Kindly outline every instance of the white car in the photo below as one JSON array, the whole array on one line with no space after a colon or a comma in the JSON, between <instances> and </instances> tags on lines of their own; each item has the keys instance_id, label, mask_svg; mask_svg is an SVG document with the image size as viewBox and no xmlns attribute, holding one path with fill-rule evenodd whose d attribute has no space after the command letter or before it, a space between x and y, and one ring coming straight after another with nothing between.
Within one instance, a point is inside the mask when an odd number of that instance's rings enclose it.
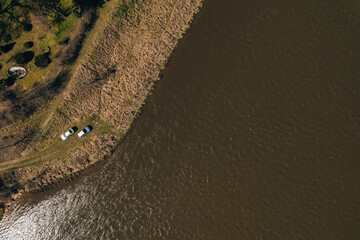
<instances>
[{"instance_id":1,"label":"white car","mask_svg":"<svg viewBox=\"0 0 360 240\"><path fill-rule=\"evenodd\" d=\"M89 124L89 126L87 126L78 133L78 137L80 137L80 138L84 136L93 129L92 128Z\"/></svg>"},{"instance_id":2,"label":"white car","mask_svg":"<svg viewBox=\"0 0 360 240\"><path fill-rule=\"evenodd\" d=\"M61 139L64 140L65 140L69 137L74 134L75 130L74 132L73 128L70 129L61 135Z\"/></svg>"}]
</instances>

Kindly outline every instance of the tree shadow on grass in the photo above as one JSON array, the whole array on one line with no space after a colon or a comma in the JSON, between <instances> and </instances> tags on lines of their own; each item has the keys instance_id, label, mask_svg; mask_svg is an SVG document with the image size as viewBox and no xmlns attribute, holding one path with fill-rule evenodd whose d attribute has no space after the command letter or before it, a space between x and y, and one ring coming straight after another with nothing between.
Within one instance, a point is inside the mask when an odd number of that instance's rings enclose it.
<instances>
[{"instance_id":1,"label":"tree shadow on grass","mask_svg":"<svg viewBox=\"0 0 360 240\"><path fill-rule=\"evenodd\" d=\"M22 26L23 30L28 32L32 30L33 29L33 25L31 23L27 22L28 23L23 23L23 24Z\"/></svg>"},{"instance_id":2,"label":"tree shadow on grass","mask_svg":"<svg viewBox=\"0 0 360 240\"><path fill-rule=\"evenodd\" d=\"M83 9L89 8L100 7L106 2L103 0L74 0L74 3L79 6Z\"/></svg>"},{"instance_id":3,"label":"tree shadow on grass","mask_svg":"<svg viewBox=\"0 0 360 240\"><path fill-rule=\"evenodd\" d=\"M8 77L5 81L6 86L11 86L15 84L15 81L16 79L12 77Z\"/></svg>"},{"instance_id":4,"label":"tree shadow on grass","mask_svg":"<svg viewBox=\"0 0 360 240\"><path fill-rule=\"evenodd\" d=\"M25 49L26 48L30 48L34 46L34 42L30 41L26 42L24 44Z\"/></svg>"},{"instance_id":5,"label":"tree shadow on grass","mask_svg":"<svg viewBox=\"0 0 360 240\"><path fill-rule=\"evenodd\" d=\"M15 80L17 79L10 77L9 77L5 79L0 79L0 91L4 90L7 88L5 87L9 87L15 84ZM7 100L6 96L2 94L0 97L0 101L5 100ZM2 97L3 97L5 98L1 100ZM11 99L11 96L10 97Z\"/></svg>"},{"instance_id":6,"label":"tree shadow on grass","mask_svg":"<svg viewBox=\"0 0 360 240\"><path fill-rule=\"evenodd\" d=\"M8 44L1 46L0 45L0 50L5 53L6 53L13 49L13 48L16 43L17 42L13 42L13 43Z\"/></svg>"},{"instance_id":7,"label":"tree shadow on grass","mask_svg":"<svg viewBox=\"0 0 360 240\"><path fill-rule=\"evenodd\" d=\"M56 78L53 82L49 87L49 90L54 91L56 93L60 92L60 91L65 85L64 83L69 80L69 76L70 76L68 71L64 71L56 77Z\"/></svg>"},{"instance_id":8,"label":"tree shadow on grass","mask_svg":"<svg viewBox=\"0 0 360 240\"><path fill-rule=\"evenodd\" d=\"M34 57L34 52L32 51L27 51L23 53L23 55L25 58L25 63L27 63L31 61Z\"/></svg>"}]
</instances>

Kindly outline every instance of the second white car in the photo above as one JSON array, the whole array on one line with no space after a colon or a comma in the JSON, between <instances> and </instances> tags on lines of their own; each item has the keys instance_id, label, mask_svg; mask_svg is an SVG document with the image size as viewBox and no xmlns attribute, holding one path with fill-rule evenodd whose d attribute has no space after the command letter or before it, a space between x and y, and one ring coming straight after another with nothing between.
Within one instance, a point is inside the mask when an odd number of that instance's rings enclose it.
<instances>
[{"instance_id":1,"label":"second white car","mask_svg":"<svg viewBox=\"0 0 360 240\"><path fill-rule=\"evenodd\" d=\"M80 138L84 136L93 129L92 128L89 124L89 126L87 126L78 133L78 137L80 137Z\"/></svg>"}]
</instances>

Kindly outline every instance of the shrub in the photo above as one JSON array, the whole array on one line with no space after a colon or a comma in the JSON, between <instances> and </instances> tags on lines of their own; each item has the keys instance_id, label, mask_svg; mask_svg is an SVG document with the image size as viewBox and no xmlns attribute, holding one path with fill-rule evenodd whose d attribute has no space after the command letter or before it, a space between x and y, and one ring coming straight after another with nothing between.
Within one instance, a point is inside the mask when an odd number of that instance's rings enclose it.
<instances>
[{"instance_id":1,"label":"shrub","mask_svg":"<svg viewBox=\"0 0 360 240\"><path fill-rule=\"evenodd\" d=\"M26 63L26 59L24 55L22 54L24 53L17 53L14 57L16 63L19 64L24 64Z\"/></svg>"},{"instance_id":2,"label":"shrub","mask_svg":"<svg viewBox=\"0 0 360 240\"><path fill-rule=\"evenodd\" d=\"M75 17L80 18L82 14L81 8L77 6L74 6L72 11Z\"/></svg>"},{"instance_id":3,"label":"shrub","mask_svg":"<svg viewBox=\"0 0 360 240\"><path fill-rule=\"evenodd\" d=\"M9 77L5 79L1 79L0 82L0 89L5 89L6 86L12 86L15 82L15 78Z\"/></svg>"},{"instance_id":4,"label":"shrub","mask_svg":"<svg viewBox=\"0 0 360 240\"><path fill-rule=\"evenodd\" d=\"M67 36L63 42L66 44L68 44L70 40L69 36L68 38Z\"/></svg>"},{"instance_id":5,"label":"shrub","mask_svg":"<svg viewBox=\"0 0 360 240\"><path fill-rule=\"evenodd\" d=\"M35 65L38 67L44 68L48 66L50 62L50 60L47 54L40 54L42 55L37 55L35 58Z\"/></svg>"},{"instance_id":6,"label":"shrub","mask_svg":"<svg viewBox=\"0 0 360 240\"><path fill-rule=\"evenodd\" d=\"M27 41L29 42L26 42L23 44L25 48L30 48L34 46L34 43L31 41Z\"/></svg>"},{"instance_id":7,"label":"shrub","mask_svg":"<svg viewBox=\"0 0 360 240\"><path fill-rule=\"evenodd\" d=\"M14 56L14 58L16 62L16 63L21 64L25 64L31 61L34 57L34 52L32 51L27 51L23 53L19 53Z\"/></svg>"},{"instance_id":8,"label":"shrub","mask_svg":"<svg viewBox=\"0 0 360 240\"><path fill-rule=\"evenodd\" d=\"M104 3L104 0L73 0L73 1L75 5L80 7L84 9L87 8L97 7L101 7Z\"/></svg>"},{"instance_id":9,"label":"shrub","mask_svg":"<svg viewBox=\"0 0 360 240\"><path fill-rule=\"evenodd\" d=\"M8 42L12 40L12 36L9 34L5 34L2 39L3 40L6 42Z\"/></svg>"},{"instance_id":10,"label":"shrub","mask_svg":"<svg viewBox=\"0 0 360 240\"><path fill-rule=\"evenodd\" d=\"M0 50L4 53L6 53L12 50L14 46L16 43L17 42L13 42L13 43L8 44L1 46L0 45Z\"/></svg>"},{"instance_id":11,"label":"shrub","mask_svg":"<svg viewBox=\"0 0 360 240\"><path fill-rule=\"evenodd\" d=\"M22 26L23 30L28 32L32 30L33 26L31 23L24 23Z\"/></svg>"},{"instance_id":12,"label":"shrub","mask_svg":"<svg viewBox=\"0 0 360 240\"><path fill-rule=\"evenodd\" d=\"M23 53L23 55L25 58L25 63L27 63L31 61L34 57L34 55L35 55L33 51L27 51Z\"/></svg>"}]
</instances>

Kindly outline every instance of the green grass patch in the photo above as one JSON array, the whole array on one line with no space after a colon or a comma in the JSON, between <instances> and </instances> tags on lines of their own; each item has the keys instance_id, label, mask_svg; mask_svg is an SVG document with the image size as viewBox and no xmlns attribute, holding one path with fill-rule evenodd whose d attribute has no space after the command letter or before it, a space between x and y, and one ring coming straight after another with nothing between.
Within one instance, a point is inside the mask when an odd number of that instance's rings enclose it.
<instances>
[{"instance_id":1,"label":"green grass patch","mask_svg":"<svg viewBox=\"0 0 360 240\"><path fill-rule=\"evenodd\" d=\"M122 17L126 19L130 13L135 7L135 0L131 0L127 1L124 0L119 4L118 9L115 14L116 17Z\"/></svg>"},{"instance_id":2,"label":"green grass patch","mask_svg":"<svg viewBox=\"0 0 360 240\"><path fill-rule=\"evenodd\" d=\"M74 29L76 25L78 18L73 14L71 14L61 23L60 28L60 29L56 35L58 40L61 41L65 41L65 40L68 36L67 37L68 32Z\"/></svg>"},{"instance_id":3,"label":"green grass patch","mask_svg":"<svg viewBox=\"0 0 360 240\"><path fill-rule=\"evenodd\" d=\"M104 121L97 115L93 115L93 116L86 118L84 122L85 123L84 127L88 125L92 125L94 131L98 133L103 134L110 133L114 134L116 133L111 131L115 127L110 124Z\"/></svg>"},{"instance_id":4,"label":"green grass patch","mask_svg":"<svg viewBox=\"0 0 360 240\"><path fill-rule=\"evenodd\" d=\"M61 6L64 8L68 9L73 7L73 5L74 5L72 0L60 0Z\"/></svg>"},{"instance_id":5,"label":"green grass patch","mask_svg":"<svg viewBox=\"0 0 360 240\"><path fill-rule=\"evenodd\" d=\"M114 126L104 121L97 115L87 116L78 122L73 122L67 123L61 128L56 129L50 126L46 129L44 131L40 137L40 139L44 140L47 136L54 136L49 141L42 141L41 145L33 146L37 150L32 151L28 157L23 161L13 165L8 171L21 167L28 165L36 165L41 164L45 161L51 161L57 159L62 159L66 157L70 151L84 145L92 136L97 135L103 135L109 133L116 136L122 136L120 133L114 130ZM75 126L79 128L74 134L64 141L60 137L62 133ZM93 126L93 130L84 136L85 137L79 138L77 135L82 129L89 125ZM4 167L8 167L12 164L10 162L9 165L4 165ZM61 112L62 115L62 110L56 110Z\"/></svg>"}]
</instances>

